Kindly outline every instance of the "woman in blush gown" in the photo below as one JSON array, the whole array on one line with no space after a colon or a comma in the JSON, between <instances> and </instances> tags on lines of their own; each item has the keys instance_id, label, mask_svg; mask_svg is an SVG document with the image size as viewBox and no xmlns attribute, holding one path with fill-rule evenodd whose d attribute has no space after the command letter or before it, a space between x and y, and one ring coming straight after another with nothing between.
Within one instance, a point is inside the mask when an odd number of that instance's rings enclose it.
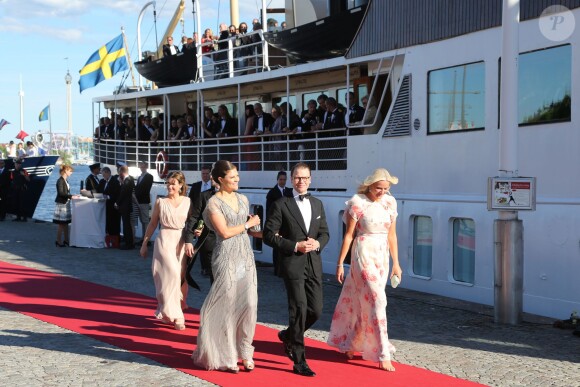
<instances>
[{"instance_id":1,"label":"woman in blush gown","mask_svg":"<svg viewBox=\"0 0 580 387\"><path fill-rule=\"evenodd\" d=\"M402 271L399 265L396 230L397 204L395 198L389 192L391 184L397 184L398 180L385 169L376 169L372 175L367 177L354 196L348 201L344 214L344 220L347 228L339 256L336 275L339 282L344 284L332 320L328 343L346 353L347 358L352 359L355 353L361 352L363 359L378 362L380 370L395 371L391 361L391 354L395 352L395 348L389 341L387 330L387 320L386 311L387 301L385 289L389 275L389 254L393 262L391 278L395 275L401 280ZM345 278L343 263L350 246L352 241L350 273Z\"/></svg>"},{"instance_id":2,"label":"woman in blush gown","mask_svg":"<svg viewBox=\"0 0 580 387\"><path fill-rule=\"evenodd\" d=\"M186 301L188 286L182 279L186 264L183 231L187 218L190 206L190 200L186 195L187 187L183 173L179 172L172 172L167 178L167 196L156 200L150 222L145 233L140 251L142 257L147 257L147 243L160 222L161 228L155 240L152 265L152 272L156 290L156 297L158 301L158 306L155 316L159 319L172 324L176 330L185 330L185 322L183 310L187 308Z\"/></svg>"},{"instance_id":3,"label":"woman in blush gown","mask_svg":"<svg viewBox=\"0 0 580 387\"><path fill-rule=\"evenodd\" d=\"M219 160L212 169L212 177L219 185L220 189L208 202L203 215L207 226L216 232L216 242L212 257L212 270L215 280L202 306L200 316L200 328L197 340L197 346L192 355L192 359L196 365L208 370L217 370L235 373L239 371L238 362L241 358L245 371L250 371L254 369L253 355L254 349L252 345L257 317L257 279L253 251L247 234L261 238L261 232L249 229L260 224L260 218L249 214L249 207L247 197L237 193L239 177L236 167L229 161Z\"/></svg>"}]
</instances>

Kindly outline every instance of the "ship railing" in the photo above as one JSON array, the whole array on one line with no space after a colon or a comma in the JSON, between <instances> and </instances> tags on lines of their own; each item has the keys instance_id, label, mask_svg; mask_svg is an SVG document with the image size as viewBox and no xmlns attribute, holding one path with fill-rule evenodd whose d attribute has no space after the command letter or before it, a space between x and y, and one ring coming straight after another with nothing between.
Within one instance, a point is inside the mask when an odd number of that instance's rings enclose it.
<instances>
[{"instance_id":1,"label":"ship railing","mask_svg":"<svg viewBox=\"0 0 580 387\"><path fill-rule=\"evenodd\" d=\"M122 162L132 167L136 167L139 161L147 161L151 168L161 163L170 170L199 171L201 167L222 159L228 160L237 165L240 171L270 171L289 170L296 162L307 162L313 170L345 170L347 166L347 129L334 129L298 134L281 133L261 135L190 140L146 141L100 139L94 143L95 161L110 165Z\"/></svg>"},{"instance_id":2,"label":"ship railing","mask_svg":"<svg viewBox=\"0 0 580 387\"><path fill-rule=\"evenodd\" d=\"M197 79L202 82L209 80L228 78L253 72L258 72L270 70L267 40L264 39L263 30L259 30L221 40L215 40L211 42L205 42L198 46L197 57L198 74ZM227 48L220 49L219 45L227 42ZM210 52L203 52L205 47L210 47Z\"/></svg>"}]
</instances>

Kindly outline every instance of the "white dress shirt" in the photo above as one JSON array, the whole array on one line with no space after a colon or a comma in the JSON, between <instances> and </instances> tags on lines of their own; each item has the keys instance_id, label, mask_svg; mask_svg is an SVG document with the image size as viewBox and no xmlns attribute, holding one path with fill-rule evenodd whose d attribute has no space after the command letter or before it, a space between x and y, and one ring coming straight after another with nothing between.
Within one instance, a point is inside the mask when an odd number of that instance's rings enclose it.
<instances>
[{"instance_id":1,"label":"white dress shirt","mask_svg":"<svg viewBox=\"0 0 580 387\"><path fill-rule=\"evenodd\" d=\"M302 200L300 200L298 192L295 190L293 190L294 200L295 200L302 215L304 222L305 222L306 230L308 233L312 215L311 205L310 201L308 197L306 197Z\"/></svg>"}]
</instances>

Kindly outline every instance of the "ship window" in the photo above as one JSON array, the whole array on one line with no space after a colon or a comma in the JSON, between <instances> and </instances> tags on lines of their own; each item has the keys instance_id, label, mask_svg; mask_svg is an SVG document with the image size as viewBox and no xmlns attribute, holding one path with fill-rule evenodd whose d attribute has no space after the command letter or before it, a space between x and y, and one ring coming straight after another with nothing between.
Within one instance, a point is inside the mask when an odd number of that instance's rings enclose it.
<instances>
[{"instance_id":1,"label":"ship window","mask_svg":"<svg viewBox=\"0 0 580 387\"><path fill-rule=\"evenodd\" d=\"M571 45L565 45L532 52L524 53L519 55L518 120L519 125L529 125L550 122L571 121Z\"/></svg>"},{"instance_id":2,"label":"ship window","mask_svg":"<svg viewBox=\"0 0 580 387\"><path fill-rule=\"evenodd\" d=\"M453 278L455 281L473 284L474 282L475 268L475 223L472 219L460 218L453 219Z\"/></svg>"},{"instance_id":3,"label":"ship window","mask_svg":"<svg viewBox=\"0 0 580 387\"><path fill-rule=\"evenodd\" d=\"M413 220L413 273L416 275L426 277L431 277L432 273L432 243L433 229L432 218L425 216L415 216Z\"/></svg>"},{"instance_id":4,"label":"ship window","mask_svg":"<svg viewBox=\"0 0 580 387\"><path fill-rule=\"evenodd\" d=\"M342 88L337 90L337 100L338 104L346 107L346 99L347 89L346 88ZM348 90L349 91L353 91L352 87L351 86ZM361 104L360 101L358 101L356 102L360 105Z\"/></svg>"},{"instance_id":5,"label":"ship window","mask_svg":"<svg viewBox=\"0 0 580 387\"><path fill-rule=\"evenodd\" d=\"M322 94L324 94L328 96L328 90L321 90L321 91L305 93L302 96L302 107L301 105L302 110L307 110L307 104L309 100L312 100L317 101L317 98ZM318 107L318 102L317 105Z\"/></svg>"},{"instance_id":6,"label":"ship window","mask_svg":"<svg viewBox=\"0 0 580 387\"><path fill-rule=\"evenodd\" d=\"M285 94L284 96L278 97L274 97L272 100L272 106L276 106L274 105L280 106L280 105L288 100ZM292 110L296 111L296 96L294 95L290 95L289 98L289 102L292 107Z\"/></svg>"},{"instance_id":7,"label":"ship window","mask_svg":"<svg viewBox=\"0 0 580 387\"><path fill-rule=\"evenodd\" d=\"M431 71L428 75L428 133L432 134L479 129L483 129L485 125L485 66L484 62L480 62Z\"/></svg>"}]
</instances>

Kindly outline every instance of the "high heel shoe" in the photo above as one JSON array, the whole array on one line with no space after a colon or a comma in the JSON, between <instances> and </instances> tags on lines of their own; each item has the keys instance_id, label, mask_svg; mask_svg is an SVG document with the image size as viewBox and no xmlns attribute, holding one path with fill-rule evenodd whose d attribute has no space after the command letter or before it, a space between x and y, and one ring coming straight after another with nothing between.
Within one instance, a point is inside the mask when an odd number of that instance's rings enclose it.
<instances>
[{"instance_id":1,"label":"high heel shoe","mask_svg":"<svg viewBox=\"0 0 580 387\"><path fill-rule=\"evenodd\" d=\"M69 247L69 241L65 241L67 240L64 241L62 246Z\"/></svg>"},{"instance_id":2,"label":"high heel shoe","mask_svg":"<svg viewBox=\"0 0 580 387\"><path fill-rule=\"evenodd\" d=\"M55 246L58 247L64 247L64 244L59 244L58 241L55 241Z\"/></svg>"},{"instance_id":3,"label":"high heel shoe","mask_svg":"<svg viewBox=\"0 0 580 387\"><path fill-rule=\"evenodd\" d=\"M249 360L242 360L243 365L246 372L250 372L254 370L255 366L255 364L253 360L251 359Z\"/></svg>"},{"instance_id":4,"label":"high heel shoe","mask_svg":"<svg viewBox=\"0 0 580 387\"><path fill-rule=\"evenodd\" d=\"M345 354L347 358L347 359L352 360L354 356L354 352L352 351L346 351Z\"/></svg>"}]
</instances>

